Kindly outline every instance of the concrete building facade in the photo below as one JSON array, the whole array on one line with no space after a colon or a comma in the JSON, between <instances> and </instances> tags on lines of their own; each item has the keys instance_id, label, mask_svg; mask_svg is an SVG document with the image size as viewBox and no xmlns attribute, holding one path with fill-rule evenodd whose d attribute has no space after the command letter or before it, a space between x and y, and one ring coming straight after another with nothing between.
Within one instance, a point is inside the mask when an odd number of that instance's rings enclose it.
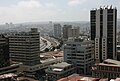
<instances>
[{"instance_id":1,"label":"concrete building facade","mask_svg":"<svg viewBox=\"0 0 120 81\"><path fill-rule=\"evenodd\" d=\"M71 37L73 37L78 38L79 36L79 27L74 27L76 28L69 28L68 31L68 38Z\"/></svg>"},{"instance_id":2,"label":"concrete building facade","mask_svg":"<svg viewBox=\"0 0 120 81\"><path fill-rule=\"evenodd\" d=\"M54 24L54 37L56 38L60 38L61 37L62 29L61 31L62 28L60 24Z\"/></svg>"},{"instance_id":3,"label":"concrete building facade","mask_svg":"<svg viewBox=\"0 0 120 81\"><path fill-rule=\"evenodd\" d=\"M90 18L91 30L91 40L94 40L95 42L95 56L96 62L102 62L104 60L109 58L110 59L117 59L116 50L116 33L117 17L117 10L116 8L112 8L112 6L108 7L109 6L105 7L101 8L101 7L98 9L94 9L90 11L90 16L91 20Z\"/></svg>"},{"instance_id":4,"label":"concrete building facade","mask_svg":"<svg viewBox=\"0 0 120 81\"><path fill-rule=\"evenodd\" d=\"M47 68L49 69L46 69L47 76L46 76L49 81L56 81L61 78L68 76L74 73L75 72L74 68L75 69L73 65L71 64L65 63L67 62L61 62L63 63L58 63L50 66L50 67Z\"/></svg>"},{"instance_id":5,"label":"concrete building facade","mask_svg":"<svg viewBox=\"0 0 120 81\"><path fill-rule=\"evenodd\" d=\"M68 29L72 28L72 25L64 25L63 28L63 39L68 39Z\"/></svg>"},{"instance_id":6,"label":"concrete building facade","mask_svg":"<svg viewBox=\"0 0 120 81\"><path fill-rule=\"evenodd\" d=\"M40 53L40 46L39 33L37 29L35 28L30 28L32 29L28 32L24 32L18 33L14 35L12 35L9 39L9 48L11 61L20 62L24 63L22 64L24 65L31 66L35 65L40 64L40 55L39 57Z\"/></svg>"},{"instance_id":7,"label":"concrete building facade","mask_svg":"<svg viewBox=\"0 0 120 81\"><path fill-rule=\"evenodd\" d=\"M71 41L67 41L64 46L64 61L68 63L73 64L76 68L76 72L79 74L91 74L91 67L94 63L94 44L93 43L95 42L91 41L78 39L75 39Z\"/></svg>"},{"instance_id":8,"label":"concrete building facade","mask_svg":"<svg viewBox=\"0 0 120 81\"><path fill-rule=\"evenodd\" d=\"M7 38L3 35L1 33L0 38L0 68L5 67L10 65L10 61L9 52L9 46L8 41L9 43L8 39L9 38Z\"/></svg>"},{"instance_id":9,"label":"concrete building facade","mask_svg":"<svg viewBox=\"0 0 120 81\"><path fill-rule=\"evenodd\" d=\"M114 78L112 79L119 77L120 77L120 61L118 61L110 59L107 59L102 62L104 63L96 63L92 68L92 75L93 77L104 78Z\"/></svg>"}]
</instances>

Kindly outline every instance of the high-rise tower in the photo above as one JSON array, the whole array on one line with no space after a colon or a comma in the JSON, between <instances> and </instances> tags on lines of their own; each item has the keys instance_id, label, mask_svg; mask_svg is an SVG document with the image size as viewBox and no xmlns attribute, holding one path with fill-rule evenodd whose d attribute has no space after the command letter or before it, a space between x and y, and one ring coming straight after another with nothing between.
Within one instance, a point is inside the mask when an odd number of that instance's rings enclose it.
<instances>
[{"instance_id":1,"label":"high-rise tower","mask_svg":"<svg viewBox=\"0 0 120 81\"><path fill-rule=\"evenodd\" d=\"M68 39L68 31L71 27L72 29L72 25L64 25L63 28L63 37L64 39Z\"/></svg>"},{"instance_id":2,"label":"high-rise tower","mask_svg":"<svg viewBox=\"0 0 120 81\"><path fill-rule=\"evenodd\" d=\"M91 22L90 20L91 26L91 40L94 40L95 42L95 58L97 62L103 62L101 61L109 58L110 59L115 59L117 58L116 51L116 33L117 17L117 10L116 8L112 8L112 6L108 7L109 6L105 7L105 5L102 9L101 7L98 9L94 9L90 11L90 16L91 20L90 18Z\"/></svg>"},{"instance_id":3,"label":"high-rise tower","mask_svg":"<svg viewBox=\"0 0 120 81\"><path fill-rule=\"evenodd\" d=\"M54 37L59 38L61 37L61 30L62 28L60 24L54 24Z\"/></svg>"}]
</instances>

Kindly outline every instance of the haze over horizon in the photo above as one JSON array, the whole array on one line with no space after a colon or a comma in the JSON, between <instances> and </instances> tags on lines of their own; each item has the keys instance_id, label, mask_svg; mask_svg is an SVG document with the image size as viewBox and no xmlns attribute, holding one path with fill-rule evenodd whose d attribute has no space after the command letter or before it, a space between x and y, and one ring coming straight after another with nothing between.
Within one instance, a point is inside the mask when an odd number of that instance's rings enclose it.
<instances>
[{"instance_id":1,"label":"haze over horizon","mask_svg":"<svg viewBox=\"0 0 120 81\"><path fill-rule=\"evenodd\" d=\"M118 13L118 18L120 18L120 1L118 0L1 0L0 3L0 24L3 24L7 22L20 23L26 22L30 22L53 21L89 21L89 13L92 8L99 8L100 6L109 5L113 5L113 7L117 7Z\"/></svg>"}]
</instances>

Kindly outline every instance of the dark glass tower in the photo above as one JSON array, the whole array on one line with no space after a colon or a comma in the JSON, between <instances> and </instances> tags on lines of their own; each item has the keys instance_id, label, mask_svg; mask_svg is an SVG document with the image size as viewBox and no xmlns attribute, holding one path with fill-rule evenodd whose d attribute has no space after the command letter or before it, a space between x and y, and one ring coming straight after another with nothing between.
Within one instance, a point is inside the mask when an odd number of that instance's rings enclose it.
<instances>
[{"instance_id":1,"label":"dark glass tower","mask_svg":"<svg viewBox=\"0 0 120 81\"><path fill-rule=\"evenodd\" d=\"M116 8L112 8L112 6L108 7L109 6L105 7L101 8L101 7L98 9L94 9L90 11L90 16L91 32L91 40L94 40L95 42L95 58L97 62L101 62L106 59L115 59L117 58L116 51L116 33L117 17L117 10Z\"/></svg>"}]
</instances>

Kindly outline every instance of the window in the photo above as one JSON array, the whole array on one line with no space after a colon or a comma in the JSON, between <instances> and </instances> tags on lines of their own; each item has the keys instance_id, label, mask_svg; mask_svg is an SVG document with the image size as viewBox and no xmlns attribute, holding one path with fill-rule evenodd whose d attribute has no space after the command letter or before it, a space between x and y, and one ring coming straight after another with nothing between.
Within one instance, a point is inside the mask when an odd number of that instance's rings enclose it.
<instances>
[{"instance_id":1,"label":"window","mask_svg":"<svg viewBox=\"0 0 120 81\"><path fill-rule=\"evenodd\" d=\"M73 46L76 46L74 43Z\"/></svg>"}]
</instances>

